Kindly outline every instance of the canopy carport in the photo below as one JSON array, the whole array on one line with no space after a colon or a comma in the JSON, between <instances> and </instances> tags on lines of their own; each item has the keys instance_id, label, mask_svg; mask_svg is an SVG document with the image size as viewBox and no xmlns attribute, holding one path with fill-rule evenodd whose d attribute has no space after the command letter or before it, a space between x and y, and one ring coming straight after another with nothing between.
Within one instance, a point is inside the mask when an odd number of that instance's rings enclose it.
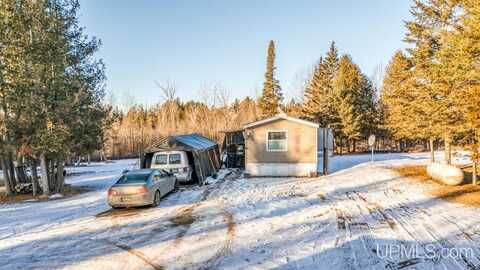
<instances>
[{"instance_id":1,"label":"canopy carport","mask_svg":"<svg viewBox=\"0 0 480 270\"><path fill-rule=\"evenodd\" d=\"M186 151L189 161L189 163L192 167L194 172L193 179L198 181L201 186L207 177L212 175L220 169L220 158L219 147L217 143L205 137L198 134L189 134L187 135L175 135L164 138L146 149L141 164L142 168L150 168L153 156L157 152L178 150L177 151Z\"/></svg>"}]
</instances>

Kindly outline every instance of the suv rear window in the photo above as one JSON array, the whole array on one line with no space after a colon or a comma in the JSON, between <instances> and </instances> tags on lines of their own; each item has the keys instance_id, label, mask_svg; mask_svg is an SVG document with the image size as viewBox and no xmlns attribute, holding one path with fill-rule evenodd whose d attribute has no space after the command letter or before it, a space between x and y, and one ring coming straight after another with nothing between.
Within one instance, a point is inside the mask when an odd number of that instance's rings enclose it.
<instances>
[{"instance_id":1,"label":"suv rear window","mask_svg":"<svg viewBox=\"0 0 480 270\"><path fill-rule=\"evenodd\" d=\"M170 154L169 157L169 164L181 164L181 155L179 154Z\"/></svg>"},{"instance_id":2,"label":"suv rear window","mask_svg":"<svg viewBox=\"0 0 480 270\"><path fill-rule=\"evenodd\" d=\"M134 183L143 183L147 181L150 174L148 173L129 173L131 174L126 174L122 176L121 177L118 181L117 184Z\"/></svg>"},{"instance_id":3,"label":"suv rear window","mask_svg":"<svg viewBox=\"0 0 480 270\"><path fill-rule=\"evenodd\" d=\"M155 164L162 165L166 165L167 163L167 155L165 154L159 154L161 155L157 155L155 159Z\"/></svg>"}]
</instances>

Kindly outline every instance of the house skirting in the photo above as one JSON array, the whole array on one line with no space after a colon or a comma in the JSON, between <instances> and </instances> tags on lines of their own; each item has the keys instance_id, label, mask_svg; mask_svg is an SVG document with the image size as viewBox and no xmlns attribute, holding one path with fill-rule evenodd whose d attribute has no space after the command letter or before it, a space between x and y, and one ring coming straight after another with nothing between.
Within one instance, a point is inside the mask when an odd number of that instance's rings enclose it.
<instances>
[{"instance_id":1,"label":"house skirting","mask_svg":"<svg viewBox=\"0 0 480 270\"><path fill-rule=\"evenodd\" d=\"M317 163L246 163L246 173L252 176L300 176L307 177L317 173Z\"/></svg>"}]
</instances>

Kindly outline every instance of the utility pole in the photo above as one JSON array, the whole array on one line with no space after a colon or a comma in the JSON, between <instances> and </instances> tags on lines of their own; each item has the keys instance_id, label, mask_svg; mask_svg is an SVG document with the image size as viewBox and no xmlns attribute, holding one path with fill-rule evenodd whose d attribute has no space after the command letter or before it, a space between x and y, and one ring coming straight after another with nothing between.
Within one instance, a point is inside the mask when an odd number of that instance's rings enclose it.
<instances>
[{"instance_id":1,"label":"utility pole","mask_svg":"<svg viewBox=\"0 0 480 270\"><path fill-rule=\"evenodd\" d=\"M328 148L328 128L323 128L323 150L322 148L323 154L323 175L328 175L328 166L329 162L328 161L329 157Z\"/></svg>"}]
</instances>

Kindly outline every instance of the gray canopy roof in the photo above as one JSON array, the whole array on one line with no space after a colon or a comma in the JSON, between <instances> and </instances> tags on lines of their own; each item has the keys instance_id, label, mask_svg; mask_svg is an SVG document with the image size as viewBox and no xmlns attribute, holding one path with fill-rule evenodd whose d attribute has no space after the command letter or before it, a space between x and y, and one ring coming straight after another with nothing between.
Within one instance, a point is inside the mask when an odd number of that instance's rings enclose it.
<instances>
[{"instance_id":1,"label":"gray canopy roof","mask_svg":"<svg viewBox=\"0 0 480 270\"><path fill-rule=\"evenodd\" d=\"M145 151L147 153L169 150L176 150L191 151L204 150L212 148L217 146L217 143L205 137L195 133L193 134L181 135L177 135L171 136L164 138L158 142L147 148Z\"/></svg>"}]
</instances>

